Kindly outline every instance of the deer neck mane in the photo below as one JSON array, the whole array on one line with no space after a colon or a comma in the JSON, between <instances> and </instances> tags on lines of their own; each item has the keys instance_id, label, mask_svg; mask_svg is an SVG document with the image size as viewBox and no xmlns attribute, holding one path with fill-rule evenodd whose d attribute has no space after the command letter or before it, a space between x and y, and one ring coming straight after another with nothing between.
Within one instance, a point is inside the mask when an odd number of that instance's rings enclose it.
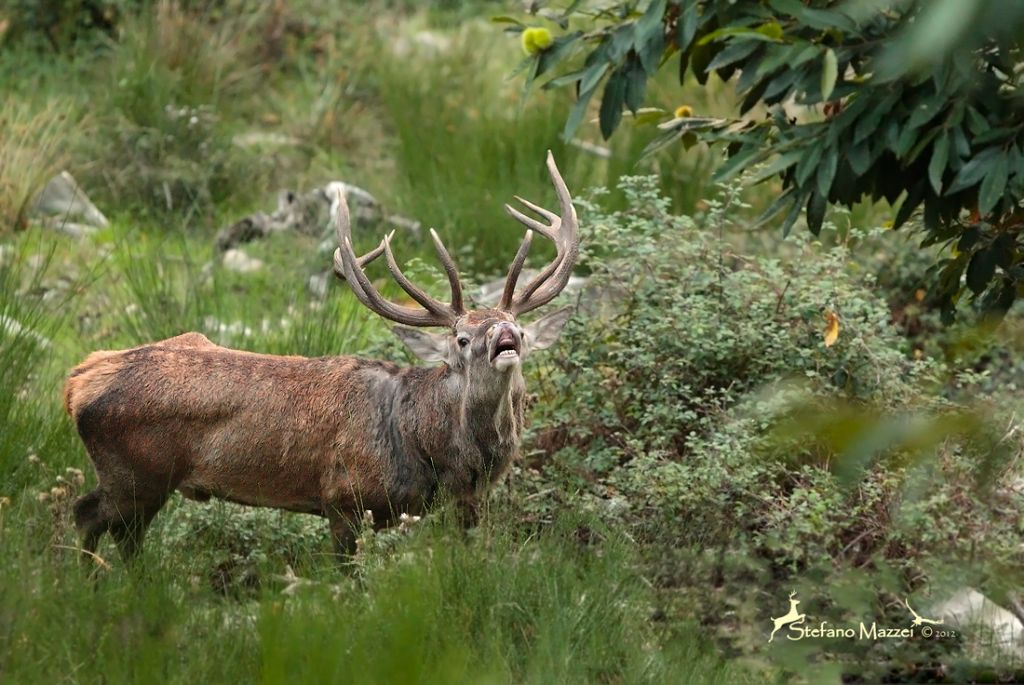
<instances>
[{"instance_id":1,"label":"deer neck mane","mask_svg":"<svg viewBox=\"0 0 1024 685\"><path fill-rule=\"evenodd\" d=\"M479 443L507 449L518 445L522 434L525 385L520 368L515 368L505 373L491 374L482 379L464 378L461 390L460 423Z\"/></svg>"}]
</instances>

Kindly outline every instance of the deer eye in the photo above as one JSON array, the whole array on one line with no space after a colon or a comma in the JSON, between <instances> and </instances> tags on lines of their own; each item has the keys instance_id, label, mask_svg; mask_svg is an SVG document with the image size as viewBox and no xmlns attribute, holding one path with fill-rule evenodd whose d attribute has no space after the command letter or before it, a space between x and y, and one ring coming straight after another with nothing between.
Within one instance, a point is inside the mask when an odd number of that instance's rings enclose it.
<instances>
[{"instance_id":1,"label":"deer eye","mask_svg":"<svg viewBox=\"0 0 1024 685\"><path fill-rule=\"evenodd\" d=\"M464 348L470 343L470 339L464 336L460 336L457 338L457 342L460 348Z\"/></svg>"}]
</instances>

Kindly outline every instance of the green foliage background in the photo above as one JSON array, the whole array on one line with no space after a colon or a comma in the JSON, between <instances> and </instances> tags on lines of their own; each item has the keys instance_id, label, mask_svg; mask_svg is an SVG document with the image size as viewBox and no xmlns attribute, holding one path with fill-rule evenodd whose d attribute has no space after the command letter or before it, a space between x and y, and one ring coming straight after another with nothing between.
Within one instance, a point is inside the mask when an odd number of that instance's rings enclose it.
<instances>
[{"instance_id":1,"label":"green foliage background","mask_svg":"<svg viewBox=\"0 0 1024 685\"><path fill-rule=\"evenodd\" d=\"M920 211L924 245L955 246L956 253L937 260L935 281L942 294L944 315L951 320L959 299L969 294L988 311L1004 313L1017 296L1021 273L1019 202L1024 198L1024 131L1020 60L1024 10L1018 4L986 0L897 1L775 0L748 3L725 0L656 0L592 5L576 2L549 19L567 32L555 39L553 47L530 59L527 83L543 78L546 86L575 88L578 102L566 122L564 136L571 139L590 103L600 91L599 129L606 139L620 126L625 108L635 116L645 104L647 83L660 69L673 69L682 85L690 73L702 85L713 75L735 83L738 117L664 113L650 153L681 140L688 146L698 139L725 147L728 159L715 172L721 182L758 166L753 182L780 176L783 192L764 210L764 220L783 212L782 233L787 234L803 209L810 232L819 233L829 204L850 207L865 199L884 200L894 209L893 226L898 229Z\"/></svg>"},{"instance_id":2,"label":"green foliage background","mask_svg":"<svg viewBox=\"0 0 1024 685\"><path fill-rule=\"evenodd\" d=\"M507 3L151 3L64 2L57 16L42 13L50 4L14 3L0 15L0 134L0 680L7 682L565 682L664 683L1020 678L1020 666L979 629L947 641L766 643L772 620L795 590L814 621L907 625L906 598L923 612L967 585L1010 607L1020 586L1022 514L1020 487L1021 317L1012 305L997 329L981 310L963 306L954 326L940 324L949 294L926 273L943 258L961 259L965 269L1009 227L964 224L958 256L882 226L889 211L868 201L824 212L817 235L800 230L779 241L780 220L758 221L777 199L818 184L820 161L856 136L857 121L836 135L798 184L800 164L756 163L745 145L828 135L854 103L849 70L865 19L839 41L809 4L700 3L703 12L744 26L703 44L776 58L798 44L816 51L806 68L819 69L835 53L834 117L777 121L758 104L747 128L719 127L736 112L738 79L696 81L692 54L680 88L677 64L634 49L640 36L654 41L674 3L613 3L603 15L584 4L539 8L541 20ZM542 159L550 147L579 201L587 289L561 298L580 307L559 345L529 360L530 423L522 461L491 496L482 526L463 537L444 509L394 531L361 531L360 554L347 570L334 564L323 523L311 517L174 498L154 524L140 565L126 569L108 544L98 565L80 562L68 508L95 476L60 403L66 371L93 350L128 347L194 329L235 348L282 354L364 354L409 362L407 355L340 282L318 295L306 286L331 263L317 235L279 234L244 246L265 268L247 275L224 269L212 245L215 230L252 211L272 209L279 188L303 190L339 179L367 188L391 211L439 227L471 283L502 275L522 233L499 209L513 194L552 203ZM111 219L111 226L78 241L46 228L28 211L43 181L67 168ZM553 30L553 46L522 63L536 86L565 67L567 77L528 93L508 74L522 47L502 29L535 23ZM603 143L613 108L556 87L580 80L575 59L596 91L629 62L618 134ZM422 238L403 232L394 241L404 267L432 289L446 287ZM623 61L594 68L575 48L607 43ZM739 134L735 147L674 144L686 127L707 139ZM360 225L357 240L374 245L385 225ZM87 19L96 6L115 9L100 27ZM823 340L829 315L840 322L834 345ZM930 76L900 93L937 92ZM718 184L711 172L743 155L751 168L734 161ZM574 141L559 138L567 119L576 122ZM998 22L981 4L974 23ZM712 31L698 22L690 48ZM999 261L991 282L1013 276ZM904 170L900 183L932 182ZM371 273L392 296L383 268ZM847 155L838 151L833 189ZM877 131L860 142L885 147ZM533 266L552 254L538 248Z\"/></svg>"}]
</instances>

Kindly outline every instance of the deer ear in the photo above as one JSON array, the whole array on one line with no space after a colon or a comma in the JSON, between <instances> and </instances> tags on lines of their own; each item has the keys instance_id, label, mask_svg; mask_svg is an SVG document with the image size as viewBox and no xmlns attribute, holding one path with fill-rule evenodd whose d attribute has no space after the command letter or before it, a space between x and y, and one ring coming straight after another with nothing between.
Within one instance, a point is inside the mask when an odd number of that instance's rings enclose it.
<instances>
[{"instance_id":1,"label":"deer ear","mask_svg":"<svg viewBox=\"0 0 1024 685\"><path fill-rule=\"evenodd\" d=\"M531 350L546 349L556 342L564 326L573 313L574 308L570 306L552 312L526 326L525 333Z\"/></svg>"},{"instance_id":2,"label":"deer ear","mask_svg":"<svg viewBox=\"0 0 1024 685\"><path fill-rule=\"evenodd\" d=\"M448 341L449 334L432 333L419 329L402 326L394 326L391 331L419 358L428 362L447 361L449 348Z\"/></svg>"}]
</instances>

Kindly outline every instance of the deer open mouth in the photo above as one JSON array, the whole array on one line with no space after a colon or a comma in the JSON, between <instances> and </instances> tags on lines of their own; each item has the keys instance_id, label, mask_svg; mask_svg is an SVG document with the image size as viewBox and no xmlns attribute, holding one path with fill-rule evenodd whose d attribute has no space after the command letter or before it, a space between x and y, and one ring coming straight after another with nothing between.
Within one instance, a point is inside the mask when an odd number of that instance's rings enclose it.
<instances>
[{"instance_id":1,"label":"deer open mouth","mask_svg":"<svg viewBox=\"0 0 1024 685\"><path fill-rule=\"evenodd\" d=\"M491 355L491 361L494 362L500 360L514 360L518 359L520 352L520 343L517 337L512 330L506 328L502 330L494 344L494 348Z\"/></svg>"}]
</instances>

